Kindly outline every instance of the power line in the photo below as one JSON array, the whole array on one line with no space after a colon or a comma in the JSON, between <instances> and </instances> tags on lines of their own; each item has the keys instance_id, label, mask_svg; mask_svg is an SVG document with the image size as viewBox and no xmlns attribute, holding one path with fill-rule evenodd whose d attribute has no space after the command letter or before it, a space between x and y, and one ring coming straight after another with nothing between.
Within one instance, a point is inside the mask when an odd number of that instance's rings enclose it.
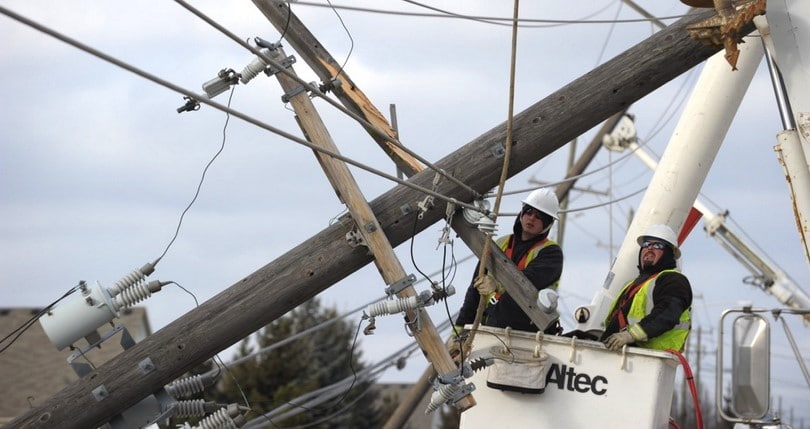
<instances>
[{"instance_id":1,"label":"power line","mask_svg":"<svg viewBox=\"0 0 810 429\"><path fill-rule=\"evenodd\" d=\"M436 166L406 147L396 139L383 132L360 116L349 110L336 101L328 97L317 87L303 80L284 66L258 49L252 46L206 15L183 0L174 0L179 4L198 17L240 45L259 57L264 61L300 84L312 94L321 98L343 113L355 120L377 137L388 141L415 158L433 171L447 178L468 191L477 198L481 195L463 182ZM447 198L442 198L451 203Z\"/></svg>"},{"instance_id":2,"label":"power line","mask_svg":"<svg viewBox=\"0 0 810 429\"><path fill-rule=\"evenodd\" d=\"M37 30L128 71L160 85L241 119L260 128L271 132L313 150L337 159L381 177L456 205L478 211L478 207L463 202L401 179L337 153L323 148L256 119L248 115L196 94L189 90L174 84L100 51L18 14L0 5L0 13ZM442 169L435 169L441 174L447 175ZM451 176L445 176L455 181L459 180ZM472 189L465 185L466 189Z\"/></svg>"},{"instance_id":3,"label":"power line","mask_svg":"<svg viewBox=\"0 0 810 429\"><path fill-rule=\"evenodd\" d=\"M390 15L411 16L416 17L461 19L503 26L511 26L514 18L469 15L447 11L410 0L403 0L407 3L438 12L439 13L422 13L377 9L349 6L336 5L332 3L328 4L304 1L295 1L296 5L319 7L325 7L371 13ZM540 28L571 24L603 24L624 23L655 22L659 20L672 20L681 18L686 15L678 15L659 17L613 20L591 20L587 18L602 12L603 9L583 19L568 20L564 19L547 19L521 18L516 21L523 23L536 23L555 24L541 27ZM533 27L524 25L520 27Z\"/></svg>"}]
</instances>

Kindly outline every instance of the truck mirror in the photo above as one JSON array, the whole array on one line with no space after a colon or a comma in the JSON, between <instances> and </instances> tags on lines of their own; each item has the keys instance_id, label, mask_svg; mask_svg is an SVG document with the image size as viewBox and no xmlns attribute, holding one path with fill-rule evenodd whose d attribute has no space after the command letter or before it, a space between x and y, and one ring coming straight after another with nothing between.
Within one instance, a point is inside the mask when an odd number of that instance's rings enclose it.
<instances>
[{"instance_id":1,"label":"truck mirror","mask_svg":"<svg viewBox=\"0 0 810 429\"><path fill-rule=\"evenodd\" d=\"M734 320L732 334L733 338L732 349L732 392L731 411L740 418L759 419L765 416L769 409L770 335L769 323L761 316L754 314L746 314L738 317Z\"/></svg>"}]
</instances>

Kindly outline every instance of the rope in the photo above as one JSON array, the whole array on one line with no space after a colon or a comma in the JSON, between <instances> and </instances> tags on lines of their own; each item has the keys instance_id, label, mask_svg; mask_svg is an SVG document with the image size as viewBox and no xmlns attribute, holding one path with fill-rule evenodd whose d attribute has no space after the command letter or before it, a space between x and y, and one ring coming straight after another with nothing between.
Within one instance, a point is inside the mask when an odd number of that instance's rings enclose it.
<instances>
[{"instance_id":1,"label":"rope","mask_svg":"<svg viewBox=\"0 0 810 429\"><path fill-rule=\"evenodd\" d=\"M512 37L509 92L507 125L504 160L499 181L498 189L492 213L496 220L508 172L512 146L513 122L513 114L514 104L517 32L519 4L519 0L514 0L514 6L512 32ZM471 332L465 342L465 347L461 350L470 350L472 345L473 339L482 319L484 310L487 304L487 296L480 295L477 309ZM486 274L486 268L490 252L492 241L492 232L487 232L476 278L480 278Z\"/></svg>"}]
</instances>

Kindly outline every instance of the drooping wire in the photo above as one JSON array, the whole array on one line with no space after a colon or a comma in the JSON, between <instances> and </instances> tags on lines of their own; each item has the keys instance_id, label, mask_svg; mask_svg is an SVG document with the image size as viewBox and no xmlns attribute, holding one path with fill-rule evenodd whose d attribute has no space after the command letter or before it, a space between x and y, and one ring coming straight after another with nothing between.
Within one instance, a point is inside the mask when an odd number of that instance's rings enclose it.
<instances>
[{"instance_id":1,"label":"drooping wire","mask_svg":"<svg viewBox=\"0 0 810 429\"><path fill-rule=\"evenodd\" d=\"M227 134L226 133L230 118L230 113L226 112L225 122L222 131L222 139L221 144L218 150L208 162L203 170L195 191L194 196L182 212L177 225L174 235L158 259L159 262L166 254L177 238L185 216L188 211L196 201L200 194L201 189L208 171L214 162L224 150L227 138ZM236 86L232 86L226 106L230 107L230 106Z\"/></svg>"},{"instance_id":2,"label":"drooping wire","mask_svg":"<svg viewBox=\"0 0 810 429\"><path fill-rule=\"evenodd\" d=\"M226 366L219 354L215 354L212 360L216 366L215 373L213 374L213 378L219 377L223 368L231 378L240 394L247 408L252 409L250 402L239 382L228 366ZM191 296L195 304L195 308L199 306L199 302L195 294L184 287L179 283L175 281L171 281L170 283L174 284L182 290ZM277 427L274 422L270 419L270 423Z\"/></svg>"},{"instance_id":3,"label":"drooping wire","mask_svg":"<svg viewBox=\"0 0 810 429\"><path fill-rule=\"evenodd\" d=\"M350 58L354 48L354 40L350 32L346 26L342 18L338 12L336 8L333 7L331 0L327 0L331 8L337 17L345 31L349 39L350 43L350 48L346 56L344 61L335 75L334 78L338 77L342 74L344 69Z\"/></svg>"},{"instance_id":4,"label":"drooping wire","mask_svg":"<svg viewBox=\"0 0 810 429\"><path fill-rule=\"evenodd\" d=\"M290 4L291 2L290 0L286 0L287 6L287 12L288 10L287 17L283 30L279 36L278 40L277 40L276 44L280 44L284 37L287 33L291 19L292 15L292 12Z\"/></svg>"}]
</instances>

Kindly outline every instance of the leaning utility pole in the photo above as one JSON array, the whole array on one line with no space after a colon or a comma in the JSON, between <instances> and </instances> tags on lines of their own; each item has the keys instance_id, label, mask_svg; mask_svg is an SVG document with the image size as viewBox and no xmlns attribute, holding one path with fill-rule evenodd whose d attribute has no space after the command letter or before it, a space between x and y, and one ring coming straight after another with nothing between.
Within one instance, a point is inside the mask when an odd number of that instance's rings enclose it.
<instances>
[{"instance_id":1,"label":"leaning utility pole","mask_svg":"<svg viewBox=\"0 0 810 429\"><path fill-rule=\"evenodd\" d=\"M366 249L349 247L345 236L355 225L345 216L341 221L333 224L153 334L81 379L69 385L36 408L18 417L5 427L82 429L98 427L217 353L244 338L372 261ZM711 16L713 12L692 13L562 88L515 116L510 178L606 119L719 51L720 47L702 44L688 37L686 26ZM498 184L502 160L496 156L505 141L506 124L500 124L439 161L436 165L479 193L486 192ZM393 247L445 217L445 210L429 210L418 220L415 204L425 198L423 193L405 185L398 185L369 204ZM472 197L467 189L450 180L443 180L436 187L438 193L459 201L470 201ZM435 175L433 171L423 171L410 178L410 183L430 189ZM107 395L95 398L92 392L102 386ZM146 359L152 362L147 372L138 364Z\"/></svg>"}]
</instances>

